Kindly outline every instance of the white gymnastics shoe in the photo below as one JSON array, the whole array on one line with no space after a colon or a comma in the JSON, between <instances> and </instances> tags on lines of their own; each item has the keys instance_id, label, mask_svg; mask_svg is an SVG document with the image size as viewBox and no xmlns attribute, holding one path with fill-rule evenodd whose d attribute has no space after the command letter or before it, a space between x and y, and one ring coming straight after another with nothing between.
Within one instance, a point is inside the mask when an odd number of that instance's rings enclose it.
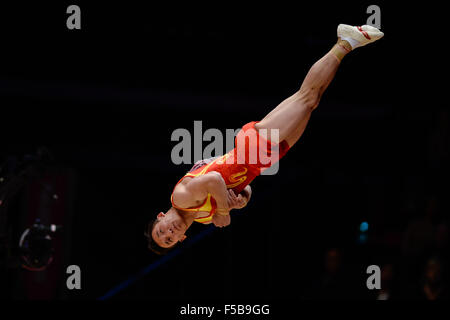
<instances>
[{"instance_id":1,"label":"white gymnastics shoe","mask_svg":"<svg viewBox=\"0 0 450 320\"><path fill-rule=\"evenodd\" d=\"M349 42L353 49L363 46L376 41L384 36L384 33L378 29L374 27L369 25L357 26L352 26L344 24L339 24L337 30L337 35L343 40Z\"/></svg>"}]
</instances>

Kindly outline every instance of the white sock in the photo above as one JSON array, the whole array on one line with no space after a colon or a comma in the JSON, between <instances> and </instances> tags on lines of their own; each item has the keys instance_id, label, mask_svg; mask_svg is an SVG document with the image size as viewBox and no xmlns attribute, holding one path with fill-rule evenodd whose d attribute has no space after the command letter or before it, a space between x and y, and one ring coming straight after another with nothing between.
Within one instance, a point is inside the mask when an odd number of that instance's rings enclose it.
<instances>
[{"instance_id":1,"label":"white sock","mask_svg":"<svg viewBox=\"0 0 450 320\"><path fill-rule=\"evenodd\" d=\"M341 40L344 40L348 42L352 47L352 49L353 49L357 48L360 42L352 38L345 37L341 37Z\"/></svg>"}]
</instances>

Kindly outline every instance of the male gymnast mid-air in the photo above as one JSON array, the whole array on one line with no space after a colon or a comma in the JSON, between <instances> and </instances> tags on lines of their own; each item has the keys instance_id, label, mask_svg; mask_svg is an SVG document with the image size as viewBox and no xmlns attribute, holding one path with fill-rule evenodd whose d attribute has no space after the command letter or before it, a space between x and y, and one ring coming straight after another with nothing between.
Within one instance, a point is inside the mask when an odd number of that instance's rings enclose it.
<instances>
[{"instance_id":1,"label":"male gymnast mid-air","mask_svg":"<svg viewBox=\"0 0 450 320\"><path fill-rule=\"evenodd\" d=\"M354 49L372 43L385 35L376 28L368 25L356 26L340 24L337 29L338 39L329 52L311 67L298 91L283 101L260 121L255 121L245 124L235 138L235 148L222 156L197 162L191 170L181 178L174 188L171 197L171 208L166 212L160 212L155 220L149 221L146 232L149 249L159 254L163 254L185 239L187 229L195 222L206 224L212 223L219 228L230 224L230 210L244 208L251 196L250 182L264 170L271 166L284 156L301 137L311 116L312 111L316 109L324 92L333 79L343 58ZM250 161L251 154L264 155Z\"/></svg>"}]
</instances>

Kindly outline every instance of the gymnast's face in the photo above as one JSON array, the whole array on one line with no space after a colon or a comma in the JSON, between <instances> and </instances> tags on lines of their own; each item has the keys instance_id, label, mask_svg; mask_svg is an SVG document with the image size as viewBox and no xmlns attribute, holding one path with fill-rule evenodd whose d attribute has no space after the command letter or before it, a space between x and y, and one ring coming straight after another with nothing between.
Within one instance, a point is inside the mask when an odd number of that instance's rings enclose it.
<instances>
[{"instance_id":1,"label":"gymnast's face","mask_svg":"<svg viewBox=\"0 0 450 320\"><path fill-rule=\"evenodd\" d=\"M152 231L152 236L154 240L160 247L167 248L171 247L177 243L182 241L186 238L185 233L187 229L187 226L183 219L175 212L170 210L166 213L160 212L157 216L157 222L154 227Z\"/></svg>"}]
</instances>

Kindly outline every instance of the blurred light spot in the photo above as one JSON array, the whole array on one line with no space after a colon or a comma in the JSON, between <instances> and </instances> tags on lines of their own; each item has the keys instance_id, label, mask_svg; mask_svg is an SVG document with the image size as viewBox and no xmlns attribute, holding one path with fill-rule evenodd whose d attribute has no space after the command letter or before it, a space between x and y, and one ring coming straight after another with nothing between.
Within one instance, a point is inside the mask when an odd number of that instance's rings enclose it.
<instances>
[{"instance_id":1,"label":"blurred light spot","mask_svg":"<svg viewBox=\"0 0 450 320\"><path fill-rule=\"evenodd\" d=\"M358 239L358 243L363 244L367 242L368 238L367 234L360 234Z\"/></svg>"},{"instance_id":2,"label":"blurred light spot","mask_svg":"<svg viewBox=\"0 0 450 320\"><path fill-rule=\"evenodd\" d=\"M366 222L362 222L360 225L360 231L362 232L366 232L368 230L369 226L370 225Z\"/></svg>"}]
</instances>

